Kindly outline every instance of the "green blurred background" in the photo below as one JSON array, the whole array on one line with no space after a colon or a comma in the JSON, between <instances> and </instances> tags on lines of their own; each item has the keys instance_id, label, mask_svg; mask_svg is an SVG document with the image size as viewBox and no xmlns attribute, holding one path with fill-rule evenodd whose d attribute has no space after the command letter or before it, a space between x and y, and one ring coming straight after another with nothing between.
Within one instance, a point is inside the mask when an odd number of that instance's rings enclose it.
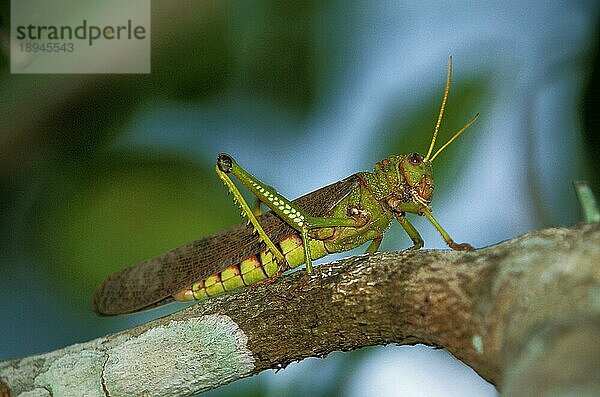
<instances>
[{"instance_id":1,"label":"green blurred background","mask_svg":"<svg viewBox=\"0 0 600 397\"><path fill-rule=\"evenodd\" d=\"M98 318L91 310L91 295L104 277L118 269L238 222L239 214L214 173L215 156L220 150L233 154L244 167L291 199L360 170L370 170L375 162L388 155L427 150L442 94L448 55L454 56L454 79L439 144L477 112L482 115L466 134L435 160L436 191L433 206L438 219L456 239L482 247L536 228L578 222L580 217L570 181L586 178L599 193L598 147L600 67L597 50L599 9L596 1L479 3L352 1L152 1L152 73L148 75L10 75L8 53L9 1L0 3L0 195L0 359L46 351L120 330L183 307L176 304L154 311L114 318ZM306 360L278 373L268 373L215 390L211 395L407 395L495 395L493 388L443 350L387 346L333 354L323 360ZM385 237L382 250L403 249L411 243L396 224ZM416 218L427 248L444 248L443 241L430 225Z\"/></svg>"}]
</instances>

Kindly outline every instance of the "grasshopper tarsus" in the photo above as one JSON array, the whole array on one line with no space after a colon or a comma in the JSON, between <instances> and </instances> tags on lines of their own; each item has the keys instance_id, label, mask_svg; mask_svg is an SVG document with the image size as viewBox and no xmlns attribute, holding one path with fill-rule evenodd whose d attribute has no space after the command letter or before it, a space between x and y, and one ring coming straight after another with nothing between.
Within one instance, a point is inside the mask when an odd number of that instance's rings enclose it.
<instances>
[{"instance_id":1,"label":"grasshopper tarsus","mask_svg":"<svg viewBox=\"0 0 600 397\"><path fill-rule=\"evenodd\" d=\"M418 250L424 247L424 242L422 241L419 242L413 242L413 244L412 246L407 249L409 250Z\"/></svg>"},{"instance_id":2,"label":"grasshopper tarsus","mask_svg":"<svg viewBox=\"0 0 600 397\"><path fill-rule=\"evenodd\" d=\"M467 243L456 243L453 241L452 241L447 244L454 250L463 251L475 251L475 248L469 244Z\"/></svg>"}]
</instances>

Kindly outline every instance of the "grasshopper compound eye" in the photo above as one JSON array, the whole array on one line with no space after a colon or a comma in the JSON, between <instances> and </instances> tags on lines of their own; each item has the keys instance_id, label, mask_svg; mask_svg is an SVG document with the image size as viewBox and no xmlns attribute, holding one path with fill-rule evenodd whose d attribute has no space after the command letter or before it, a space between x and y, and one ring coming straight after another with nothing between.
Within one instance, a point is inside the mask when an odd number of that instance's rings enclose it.
<instances>
[{"instance_id":1,"label":"grasshopper compound eye","mask_svg":"<svg viewBox=\"0 0 600 397\"><path fill-rule=\"evenodd\" d=\"M421 161L421 156L417 153L411 153L413 154L409 155L408 159L410 163L416 165L420 163Z\"/></svg>"}]
</instances>

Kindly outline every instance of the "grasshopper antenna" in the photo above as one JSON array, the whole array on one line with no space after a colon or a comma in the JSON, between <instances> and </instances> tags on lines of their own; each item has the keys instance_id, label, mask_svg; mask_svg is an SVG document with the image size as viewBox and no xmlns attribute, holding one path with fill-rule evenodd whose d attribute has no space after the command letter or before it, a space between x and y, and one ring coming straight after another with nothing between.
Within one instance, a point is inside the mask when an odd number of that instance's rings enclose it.
<instances>
[{"instance_id":1,"label":"grasshopper antenna","mask_svg":"<svg viewBox=\"0 0 600 397\"><path fill-rule=\"evenodd\" d=\"M443 146L439 148L431 158L431 163L435 159L437 155L441 152L449 145L459 136L472 124L474 123L479 116L478 112L472 119L468 121L464 127L463 127L450 138Z\"/></svg>"},{"instance_id":2,"label":"grasshopper antenna","mask_svg":"<svg viewBox=\"0 0 600 397\"><path fill-rule=\"evenodd\" d=\"M448 96L450 88L452 71L452 56L450 56L448 62L448 67L446 84L443 98L433 135L428 152L424 159L425 162L429 161L430 156L433 150L438 132L440 127L444 112Z\"/></svg>"}]
</instances>

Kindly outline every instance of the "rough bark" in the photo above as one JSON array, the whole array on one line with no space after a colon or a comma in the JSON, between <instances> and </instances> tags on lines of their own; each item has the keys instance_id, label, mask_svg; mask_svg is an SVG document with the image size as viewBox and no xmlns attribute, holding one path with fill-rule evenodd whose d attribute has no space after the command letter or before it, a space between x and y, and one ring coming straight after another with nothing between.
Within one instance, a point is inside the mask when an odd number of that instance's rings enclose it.
<instances>
[{"instance_id":1,"label":"rough bark","mask_svg":"<svg viewBox=\"0 0 600 397\"><path fill-rule=\"evenodd\" d=\"M268 285L260 285L202 302L179 312L122 332L48 353L0 363L0 395L111 395L180 396L206 390L308 357L321 357L338 350L351 350L370 345L422 343L445 348L499 388L505 395L600 395L600 226L596 223L538 231L473 252L437 251L408 251L359 256L319 266L310 278L300 271Z\"/></svg>"}]
</instances>

